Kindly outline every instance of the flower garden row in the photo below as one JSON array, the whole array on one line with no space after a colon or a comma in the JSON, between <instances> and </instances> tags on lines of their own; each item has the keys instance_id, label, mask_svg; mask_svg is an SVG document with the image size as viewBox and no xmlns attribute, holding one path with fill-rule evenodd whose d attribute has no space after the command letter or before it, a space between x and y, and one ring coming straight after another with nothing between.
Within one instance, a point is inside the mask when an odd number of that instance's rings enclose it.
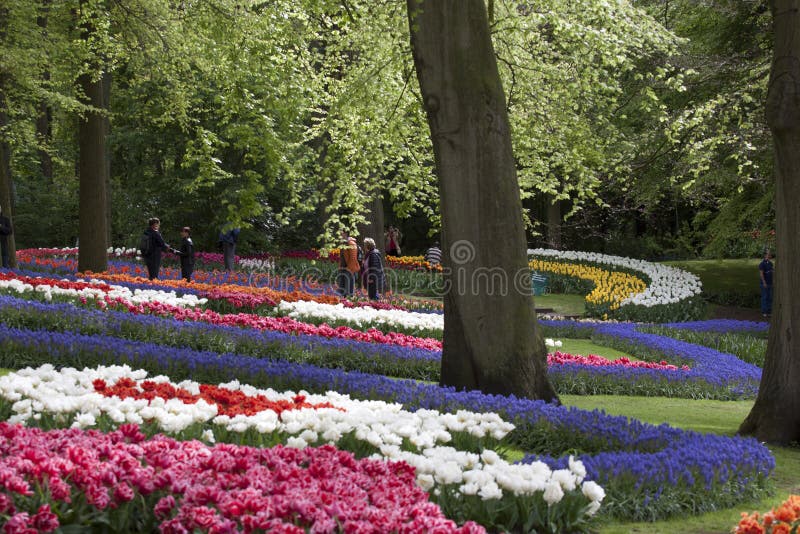
<instances>
[{"instance_id":1,"label":"flower garden row","mask_svg":"<svg viewBox=\"0 0 800 534\"><path fill-rule=\"evenodd\" d=\"M760 490L774 463L769 452L755 440L702 435L664 427L656 427L602 414L552 406L543 402L466 392L410 381L398 381L379 376L241 356L181 349L166 350L163 345L126 341L110 338L17 330L6 333L21 342L8 347L1 365L23 362L51 362L58 367L73 365L92 368L105 363L123 363L155 373L168 373L173 380L191 378L214 385L235 378L242 382L278 390L336 391L353 397L401 403L410 413L422 409L454 413L460 410L484 413L493 412L516 426L506 444L534 453L549 455L561 450L577 451L587 470L587 479L599 483L609 496L603 508L606 514L636 518L659 516L673 509L677 502L686 502L688 491L693 500L691 507L698 510L731 504ZM6 408L10 412L27 413L37 404L31 399L11 398ZM232 431L243 430L242 440L252 439L256 445L264 443L262 433L249 427L233 427ZM564 464L545 456L553 469L564 468ZM448 517L455 518L458 511L446 509ZM32 385L21 386L22 391L32 391ZM532 455L529 462L541 458ZM53 398L52 391L43 398Z\"/></svg>"},{"instance_id":2,"label":"flower garden row","mask_svg":"<svg viewBox=\"0 0 800 534\"><path fill-rule=\"evenodd\" d=\"M313 362L326 367L341 367L399 377L438 381L442 344L434 339L421 339L403 334L360 330L343 326L336 328L299 322L289 317L273 318L241 313L225 314L194 309L196 299L178 300L172 295L152 290L129 294L136 302L125 300L123 287L39 278L19 277L37 285L22 283L15 279L0 281L0 286L21 295L49 300L54 292L78 304L84 301L88 307L113 308L105 313L74 309L70 306L44 306L11 297L0 298L0 316L5 324L34 329L62 330L66 332L120 336L137 340L160 339L173 346L190 346L211 350L233 349L239 353L261 357ZM625 350L653 363L611 362L581 358L550 357L550 378L560 393L594 393L641 394L723 399L755 396L761 369L727 354L657 335L640 332L635 325L542 321L545 330L561 337L590 337ZM441 319L441 315L413 314L394 310L390 313ZM148 315L167 316L171 321L153 321ZM171 303L158 302L158 295ZM662 360L669 360L672 365L661 365Z\"/></svg>"},{"instance_id":3,"label":"flower garden row","mask_svg":"<svg viewBox=\"0 0 800 534\"><path fill-rule=\"evenodd\" d=\"M303 448L313 456L324 449L307 447L331 443L354 454L351 461L336 455L338 461L354 466L368 456L400 459L415 467L416 489L427 487L433 504L408 496L410 515L392 516L394 531L426 531L410 518L422 518L445 531L482 531L471 519L492 530L583 530L593 511L614 517L647 518L729 505L760 492L774 463L767 450L753 440L708 436L525 400L465 392L410 381L384 378L379 373L397 377L410 367L429 379L440 358L438 341L393 332L389 321L383 331L310 324L291 317L265 317L251 313L220 313L220 301L236 300L237 284L226 284L224 297L199 284L162 286L176 292L153 291L158 287L124 274L104 274L114 284L48 279L6 288L24 298L0 297L2 366L18 368L28 364L39 369L14 374L4 381L4 416L42 427L96 426L125 441L165 443L164 431L179 439L198 438L262 447L281 443ZM713 381L705 379L715 364L733 366L733 361L714 363L718 353L697 354L697 345L671 345L665 337L637 332L634 326L551 322L545 326L548 335L559 337L593 337L640 348L630 352L653 362L669 361L671 365L623 362L612 365L590 359L577 364L569 356L553 354L550 373L563 369L568 383L595 383L639 381L667 394L693 383L691 396L735 397L754 393L758 369L736 368ZM108 506L100 515L122 521L135 517L171 528L259 528L266 520L334 530L345 520L339 503L302 501L302 509L285 509L285 499L270 505L275 514L256 518L255 507L231 515L228 503L243 500L234 488L203 483L222 478L224 462L211 464L209 476L193 473L199 495L215 494L206 503L191 500L196 493L138 486L130 480L101 491L94 485L70 488ZM394 428L385 421L372 422L358 411L359 401L393 405L395 423L439 420L458 425L459 417L472 422L460 428L440 427L436 433ZM13 499L17 524L48 523L52 512L63 518L64 502L18 494ZM540 482L528 492L515 492L509 481L526 466L511 467L491 451L513 449L528 453L526 460L543 479L527 473L519 480ZM278 302L325 307L335 302L324 287L272 294ZM482 426L469 416L514 426L514 431L473 435L464 429ZM402 320L441 320L441 315L407 315L392 305L384 307ZM249 452L220 444L201 449L244 458ZM354 528L372 514L390 517L376 507L350 519ZM509 466L504 475L488 477L486 466ZM412 495L408 475L396 495ZM301 484L317 484L313 472L303 475ZM413 441L402 433L440 437ZM260 288L249 285L241 293L258 296ZM386 311L367 306L355 310L369 314ZM401 486L392 473L380 483ZM230 406L247 406L248 413L230 413ZM578 453L578 462L559 453L566 450ZM298 392L277 398L273 390ZM131 422L152 438L139 437ZM301 413L303 425L288 426ZM31 473L20 474L37 488ZM261 304L250 312L276 308ZM622 375L607 372L611 367L624 370ZM39 438L35 431L20 442ZM376 491L364 485L360 493Z\"/></svg>"},{"instance_id":4,"label":"flower garden row","mask_svg":"<svg viewBox=\"0 0 800 534\"><path fill-rule=\"evenodd\" d=\"M704 316L705 304L701 297L702 287L700 281L695 275L679 269L641 260L603 254L545 249L528 250L531 270L548 274L558 286L586 293L586 315L605 319L610 318L643 322L657 322L695 320ZM388 258L397 285L409 294L422 285L435 294L444 287L438 277L442 270L442 266L432 266L421 257L404 257L400 258ZM295 259L336 261L337 255L321 257L317 251L294 251L288 255ZM423 279L418 277L408 278L409 273L430 272L430 277Z\"/></svg>"},{"instance_id":5,"label":"flower garden row","mask_svg":"<svg viewBox=\"0 0 800 534\"><path fill-rule=\"evenodd\" d=\"M83 336L70 333L62 335L50 333L46 335L40 331L27 334L21 330L13 330L5 337L9 342L7 354L13 355L14 360L47 362L61 356L63 365L73 364L76 360L83 365L98 365L110 360L124 362L133 361L141 367L150 368L155 372L169 371L170 375L195 376L199 373L212 371L210 377L220 378L212 372L214 367L228 377L252 377L251 383L266 373L260 372L262 365L278 365L278 363L232 355L223 355L174 349L170 354L160 345L126 342L101 336ZM513 443L528 450L538 450L532 445L542 440L539 436L532 438L523 434L512 439ZM543 445L552 445L562 442L562 438L551 436L544 439ZM599 434L591 430L583 439L595 440ZM247 374L240 366L244 364L257 366ZM295 383L294 388L302 388L308 381L304 379ZM335 382L325 379L320 382L324 387ZM537 448L545 452L552 449L545 446ZM111 317L112 313L96 311L95 314L107 314ZM386 391L382 386L372 391ZM233 365L232 361L238 361L240 365ZM203 366L198 360L209 363ZM158 334L154 339L164 339ZM655 492L660 494L665 490L661 489ZM396 387L397 382L388 382ZM582 450L586 446L573 448ZM151 318L155 322L163 320ZM59 351L58 346L66 347ZM317 372L325 372L317 368ZM570 441L576 440L574 435ZM231 359L226 363L225 358ZM440 389L430 386L434 390ZM29 341L25 343L26 336Z\"/></svg>"},{"instance_id":6,"label":"flower garden row","mask_svg":"<svg viewBox=\"0 0 800 534\"><path fill-rule=\"evenodd\" d=\"M687 321L702 318L705 308L700 280L694 275L676 268L634 259L595 253L537 249L528 251L531 269L550 275L552 283L586 293L586 314L593 317L648 322ZM247 285L253 287L270 287L286 292L298 292L315 295L327 295L328 299L293 299L333 303L334 290L320 280L334 281L337 264L335 256L321 257L317 250L287 252L277 263L290 261L293 265L277 270L275 258L269 260L267 272L260 272L266 260L259 258L238 258L239 265L256 270L242 272L198 271L195 277L197 282L214 286L229 284ZM405 293L413 293L420 283L434 289L443 287L437 271L429 273L430 267L422 258L404 257L390 261L390 287L403 288ZM64 272L75 272L77 249L37 249L18 252L20 264L32 268L44 268ZM143 265L135 260L136 250L112 249L108 274L142 278L145 273ZM389 294L388 301L401 307L442 308L434 301L406 300ZM180 276L178 268L164 268L163 278L178 281ZM203 254L209 264L219 260L216 254ZM283 271L284 276L276 276L276 271ZM419 271L424 271L425 277L419 278Z\"/></svg>"},{"instance_id":7,"label":"flower garden row","mask_svg":"<svg viewBox=\"0 0 800 534\"><path fill-rule=\"evenodd\" d=\"M676 268L641 260L595 253L541 249L528 250L532 269L549 273L555 276L588 280L594 286L586 298L586 311L589 316L644 322L692 321L703 317L705 305L701 296L702 286L699 278L692 274Z\"/></svg>"}]
</instances>

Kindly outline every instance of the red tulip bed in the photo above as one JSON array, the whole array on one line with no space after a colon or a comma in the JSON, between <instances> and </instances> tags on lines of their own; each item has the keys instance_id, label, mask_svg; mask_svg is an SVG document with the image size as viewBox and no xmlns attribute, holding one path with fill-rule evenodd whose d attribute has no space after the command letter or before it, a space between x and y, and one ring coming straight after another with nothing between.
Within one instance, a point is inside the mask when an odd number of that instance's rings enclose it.
<instances>
[{"instance_id":1,"label":"red tulip bed","mask_svg":"<svg viewBox=\"0 0 800 534\"><path fill-rule=\"evenodd\" d=\"M73 429L43 431L0 422L0 507L0 515L7 517L3 532L54 532L60 525L60 518L69 518L69 524L87 526L97 522L101 515L112 531L181 533L194 532L282 532L286 533L323 532L405 533L450 532L477 533L486 531L472 522L459 527L446 518L437 506L429 502L427 493L414 483L414 469L405 463L355 458L352 454L329 446L301 449L278 446L264 449L228 444L209 446L196 441L180 441L161 435L148 439L133 425L121 425L118 430L106 433Z\"/></svg>"}]
</instances>

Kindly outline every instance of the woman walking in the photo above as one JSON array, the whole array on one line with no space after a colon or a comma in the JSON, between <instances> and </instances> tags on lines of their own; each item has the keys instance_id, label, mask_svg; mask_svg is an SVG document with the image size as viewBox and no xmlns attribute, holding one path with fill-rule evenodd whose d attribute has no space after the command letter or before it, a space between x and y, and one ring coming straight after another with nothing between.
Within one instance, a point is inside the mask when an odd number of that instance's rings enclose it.
<instances>
[{"instance_id":1,"label":"woman walking","mask_svg":"<svg viewBox=\"0 0 800 534\"><path fill-rule=\"evenodd\" d=\"M379 292L383 292L384 280L384 274L382 261L380 253L376 248L375 241L371 238L365 238L364 242L365 256L363 268L364 283L367 289L370 300L379 300Z\"/></svg>"}]
</instances>

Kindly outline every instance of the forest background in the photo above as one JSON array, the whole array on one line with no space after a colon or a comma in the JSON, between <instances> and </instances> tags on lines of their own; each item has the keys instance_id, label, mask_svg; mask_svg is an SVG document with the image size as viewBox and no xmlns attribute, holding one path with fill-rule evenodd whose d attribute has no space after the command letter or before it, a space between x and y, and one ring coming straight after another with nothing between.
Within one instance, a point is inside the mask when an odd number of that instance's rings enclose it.
<instances>
[{"instance_id":1,"label":"forest background","mask_svg":"<svg viewBox=\"0 0 800 534\"><path fill-rule=\"evenodd\" d=\"M101 120L107 142L96 166L103 177L108 243L133 248L149 216L159 216L167 241L177 241L179 227L192 226L199 250L213 250L222 226L242 226L240 254L332 245L342 229L379 238L385 225L397 224L405 234L404 253L422 252L435 237L440 219L432 151L410 50L405 3L392 1L326 0L285 1L49 0L8 0L0 10L0 202L13 216L17 248L74 245L79 236L79 209L96 209L81 203L80 160L82 129L92 116ZM627 2L608 0L518 2L490 0L488 4L494 46L506 94L530 245L591 251L655 260L757 256L774 242L772 140L763 115L771 55L769 4L762 0L652 0Z\"/></svg>"}]
</instances>

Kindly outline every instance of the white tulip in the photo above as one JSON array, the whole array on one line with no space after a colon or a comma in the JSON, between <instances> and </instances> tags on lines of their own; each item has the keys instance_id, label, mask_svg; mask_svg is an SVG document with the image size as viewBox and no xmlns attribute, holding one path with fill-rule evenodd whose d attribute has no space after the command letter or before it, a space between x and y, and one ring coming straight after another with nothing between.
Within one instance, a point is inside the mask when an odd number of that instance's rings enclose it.
<instances>
[{"instance_id":1,"label":"white tulip","mask_svg":"<svg viewBox=\"0 0 800 534\"><path fill-rule=\"evenodd\" d=\"M551 481L545 488L543 497L546 502L550 505L560 502L564 495L564 492L561 485L558 481Z\"/></svg>"}]
</instances>

